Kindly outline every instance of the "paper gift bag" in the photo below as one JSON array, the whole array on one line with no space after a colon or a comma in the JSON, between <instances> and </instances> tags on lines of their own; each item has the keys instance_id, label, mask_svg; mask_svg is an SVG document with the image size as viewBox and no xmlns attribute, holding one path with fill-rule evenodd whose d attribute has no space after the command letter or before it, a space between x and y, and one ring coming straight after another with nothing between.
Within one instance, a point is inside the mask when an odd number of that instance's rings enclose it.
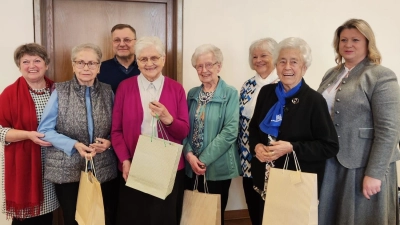
<instances>
[{"instance_id":1,"label":"paper gift bag","mask_svg":"<svg viewBox=\"0 0 400 225\"><path fill-rule=\"evenodd\" d=\"M184 195L183 207L180 225L221 225L221 210L220 195L216 194L202 193L197 191L197 181L195 184L195 190L191 191L189 190L185 190ZM207 190L207 188L204 189Z\"/></svg>"},{"instance_id":2,"label":"paper gift bag","mask_svg":"<svg viewBox=\"0 0 400 225\"><path fill-rule=\"evenodd\" d=\"M132 161L126 185L130 187L143 192L159 198L164 199L172 192L178 166L182 151L183 146L179 144L158 138L144 135L140 135Z\"/></svg>"},{"instance_id":3,"label":"paper gift bag","mask_svg":"<svg viewBox=\"0 0 400 225\"><path fill-rule=\"evenodd\" d=\"M297 170L295 171L284 169L271 168L267 188L262 225L318 225L318 204L317 175L312 173L307 173L301 172L295 153L293 151ZM284 163L287 169L287 162ZM287 155L286 161L288 161L288 157Z\"/></svg>"},{"instance_id":4,"label":"paper gift bag","mask_svg":"<svg viewBox=\"0 0 400 225\"><path fill-rule=\"evenodd\" d=\"M103 201L101 187L99 182L92 172L88 172L87 169L88 160L86 160L86 170L81 172L77 202L76 208L75 219L79 225L105 225L105 219ZM91 164L91 169L92 167L94 171L94 166L92 160L90 160Z\"/></svg>"}]
</instances>

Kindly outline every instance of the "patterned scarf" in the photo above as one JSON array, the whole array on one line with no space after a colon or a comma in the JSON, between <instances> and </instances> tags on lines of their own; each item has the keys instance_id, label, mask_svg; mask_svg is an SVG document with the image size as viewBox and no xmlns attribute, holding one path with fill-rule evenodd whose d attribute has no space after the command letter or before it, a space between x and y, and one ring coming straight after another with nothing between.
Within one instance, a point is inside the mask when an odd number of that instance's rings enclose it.
<instances>
[{"instance_id":1,"label":"patterned scarf","mask_svg":"<svg viewBox=\"0 0 400 225\"><path fill-rule=\"evenodd\" d=\"M40 206L43 201L42 172L41 151L41 147L28 139L23 141L14 142L4 147L5 176L4 180L6 211L8 217L23 218L38 216L40 213ZM28 85L25 79L21 76L17 81L5 89L0 96L0 125L4 127L10 127L14 129L29 131L36 131L38 124L36 113L35 105L28 89ZM53 82L46 77L45 80L52 86Z\"/></svg>"},{"instance_id":2,"label":"patterned scarf","mask_svg":"<svg viewBox=\"0 0 400 225\"><path fill-rule=\"evenodd\" d=\"M297 93L301 87L302 81L300 83L286 93L285 93L282 82L278 82L278 84L275 89L275 92L278 99L278 102L275 103L268 112L264 119L260 124L259 126L260 128L264 133L272 135L273 137L277 137L278 135L279 128L281 124L283 116L283 109L285 105L286 99L287 98L289 98Z\"/></svg>"}]
</instances>

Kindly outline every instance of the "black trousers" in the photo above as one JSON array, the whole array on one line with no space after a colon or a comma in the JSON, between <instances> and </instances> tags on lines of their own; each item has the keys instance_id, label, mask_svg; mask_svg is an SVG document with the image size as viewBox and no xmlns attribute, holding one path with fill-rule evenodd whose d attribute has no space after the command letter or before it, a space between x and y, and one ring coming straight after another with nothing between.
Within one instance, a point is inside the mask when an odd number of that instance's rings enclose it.
<instances>
[{"instance_id":1,"label":"black trousers","mask_svg":"<svg viewBox=\"0 0 400 225\"><path fill-rule=\"evenodd\" d=\"M170 195L164 200L131 188L125 185L125 181L120 175L120 194L118 206L117 221L118 225L138 224L139 225L179 225L183 203L184 181L184 169L177 172L173 189Z\"/></svg>"},{"instance_id":2,"label":"black trousers","mask_svg":"<svg viewBox=\"0 0 400 225\"><path fill-rule=\"evenodd\" d=\"M72 182L74 183L55 184L55 188L57 197L60 203L63 213L64 225L78 225L75 220L75 216L77 199L79 188L79 182ZM118 205L118 195L119 187L117 178L103 183L101 185L103 200L105 216L106 225L115 225L117 205Z\"/></svg>"},{"instance_id":3,"label":"black trousers","mask_svg":"<svg viewBox=\"0 0 400 225\"><path fill-rule=\"evenodd\" d=\"M250 218L253 225L257 225L260 224L260 204L259 202L260 196L253 188L253 182L252 178L247 177L243 177L243 187L245 198L247 205Z\"/></svg>"},{"instance_id":4,"label":"black trousers","mask_svg":"<svg viewBox=\"0 0 400 225\"><path fill-rule=\"evenodd\" d=\"M231 182L231 178L227 180L211 181L207 180L207 185L209 193L216 194L220 194L221 196L221 225L224 225L224 213L227 205L229 194L229 190ZM187 176L185 176L185 189L192 190L193 190L194 184L196 178L196 174L192 173L192 179ZM198 191L204 193L204 186L203 184L204 180L204 176L198 176Z\"/></svg>"},{"instance_id":5,"label":"black trousers","mask_svg":"<svg viewBox=\"0 0 400 225\"><path fill-rule=\"evenodd\" d=\"M13 217L12 224L13 225L52 225L53 217L53 212L51 212L46 214L30 218L28 218L21 220L14 218Z\"/></svg>"}]
</instances>

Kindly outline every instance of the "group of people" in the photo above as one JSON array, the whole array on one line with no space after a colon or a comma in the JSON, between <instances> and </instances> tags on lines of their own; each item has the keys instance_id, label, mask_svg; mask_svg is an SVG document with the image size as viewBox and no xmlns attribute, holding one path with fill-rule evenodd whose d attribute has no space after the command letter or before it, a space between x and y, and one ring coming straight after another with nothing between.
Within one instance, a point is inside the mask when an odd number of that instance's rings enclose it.
<instances>
[{"instance_id":1,"label":"group of people","mask_svg":"<svg viewBox=\"0 0 400 225\"><path fill-rule=\"evenodd\" d=\"M93 44L82 44L72 48L71 59L74 75L72 80L55 84L45 76L50 60L44 48L37 44L25 44L16 49L14 59L22 75L17 81L6 88L0 96L0 141L5 148L0 153L3 170L3 211L14 224L52 224L52 212L61 205L65 225L76 225L75 216L80 174L85 168L85 157L93 160L97 178L101 184L106 224L179 224L182 210L184 189L193 189L195 183L207 183L208 191L200 184L197 190L221 195L221 224L224 224L224 213L228 200L229 189L233 178L243 175L243 188L252 224L261 225L270 167L283 168L287 154L292 161L295 152L303 172L316 173L318 178L319 224L399 224L396 163L400 158L398 147L400 119L397 113L400 109L400 93L396 75L390 70L380 65L381 59L372 29L364 20L350 19L336 29L333 42L337 65L326 73L317 91L309 87L303 78L312 61L311 48L302 38L286 38L278 44L273 38L260 39L252 43L249 49L249 65L257 74L245 82L240 93L218 76L223 64L223 54L219 48L211 44L199 45L192 56L191 63L197 72L201 85L193 88L186 95L182 85L162 74L166 53L162 41L156 37L143 37L136 40L136 30L127 24L118 24L111 29L114 58L103 62L101 49ZM140 134L155 135L183 145L183 153L180 159L172 193L164 200L125 186ZM289 164L288 169L295 170L294 164Z\"/></svg>"}]
</instances>

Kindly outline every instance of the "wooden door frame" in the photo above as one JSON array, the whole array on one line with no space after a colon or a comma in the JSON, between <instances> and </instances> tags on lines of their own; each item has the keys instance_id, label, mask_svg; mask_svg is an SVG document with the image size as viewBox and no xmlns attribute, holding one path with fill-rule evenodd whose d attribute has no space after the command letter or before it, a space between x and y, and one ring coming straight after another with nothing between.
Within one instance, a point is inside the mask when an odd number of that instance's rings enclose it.
<instances>
[{"instance_id":1,"label":"wooden door frame","mask_svg":"<svg viewBox=\"0 0 400 225\"><path fill-rule=\"evenodd\" d=\"M166 15L174 15L171 17L167 17L166 52L167 60L172 60L172 69L170 64L166 65L166 72L168 76L182 83L183 79L182 71L183 43L183 0L107 0L110 1L122 1L154 3L162 3L166 4L166 8L167 10ZM54 73L55 69L54 60L55 53L54 52L54 29L53 2L54 0L33 0L34 20L34 36L35 42L42 45L46 48L50 58L54 62L49 64L48 73L49 78L54 80ZM107 1L105 0L95 0L98 1Z\"/></svg>"}]
</instances>

